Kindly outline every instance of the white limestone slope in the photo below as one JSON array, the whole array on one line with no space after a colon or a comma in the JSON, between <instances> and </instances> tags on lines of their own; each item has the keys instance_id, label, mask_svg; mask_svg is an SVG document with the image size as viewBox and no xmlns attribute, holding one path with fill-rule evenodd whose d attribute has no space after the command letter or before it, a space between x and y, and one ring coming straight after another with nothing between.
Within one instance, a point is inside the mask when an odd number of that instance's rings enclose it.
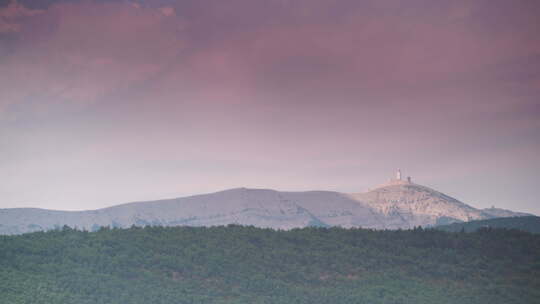
<instances>
[{"instance_id":1,"label":"white limestone slope","mask_svg":"<svg viewBox=\"0 0 540 304\"><path fill-rule=\"evenodd\" d=\"M89 211L57 211L27 208L9 209L0 209L0 234L17 234L41 230L49 230L67 225L81 229L94 230L101 226L122 227L152 225L175 226L185 225L194 226L211 226L232 224L251 225L259 227L282 229L311 226L326 226L359 227L381 229L411 228L415 226L427 226L456 221L490 218L494 216L460 202L437 191L418 185L405 183L388 185L365 193L349 194L327 191L289 192L280 192L272 190L239 188L208 194L158 201L129 203L108 208Z\"/></svg>"},{"instance_id":2,"label":"white limestone slope","mask_svg":"<svg viewBox=\"0 0 540 304\"><path fill-rule=\"evenodd\" d=\"M491 215L461 202L451 197L427 187L412 183L403 182L401 183L394 183L381 187L375 189L366 193L350 194L354 199L362 201L381 214L385 216L385 228L391 229L406 228L411 228L415 226L433 226L439 224L444 224L457 221L466 221L492 218Z\"/></svg>"}]
</instances>

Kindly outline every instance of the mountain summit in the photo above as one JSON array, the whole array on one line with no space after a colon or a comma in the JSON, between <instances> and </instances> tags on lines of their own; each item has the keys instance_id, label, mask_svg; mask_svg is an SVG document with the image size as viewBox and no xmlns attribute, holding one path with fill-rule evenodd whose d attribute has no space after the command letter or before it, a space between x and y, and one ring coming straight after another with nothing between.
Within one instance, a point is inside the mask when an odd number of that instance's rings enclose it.
<instances>
[{"instance_id":1,"label":"mountain summit","mask_svg":"<svg viewBox=\"0 0 540 304\"><path fill-rule=\"evenodd\" d=\"M454 198L432 189L418 184L404 182L402 183L394 183L374 189L365 193L351 194L350 196L355 199L363 202L376 211L385 216L385 228L404 228L414 226L431 226L456 222L464 222L472 220L492 218L490 214L474 208Z\"/></svg>"},{"instance_id":2,"label":"mountain summit","mask_svg":"<svg viewBox=\"0 0 540 304\"><path fill-rule=\"evenodd\" d=\"M326 226L357 227L380 229L406 229L418 226L433 226L450 223L493 218L504 216L521 216L529 214L487 209L483 210L477 209L435 190L411 182L410 178L402 180L399 171L397 178L386 184L364 193L347 194L329 191L283 192L267 189L254 189L240 188L182 198L154 201L129 203L107 208L89 211L58 211L30 208L0 209L0 234L16 234L58 228L65 225L88 230L95 230L102 226L125 228L134 225L140 226L151 225L176 226L212 226L234 224L280 229L289 229L310 226Z\"/></svg>"}]
</instances>

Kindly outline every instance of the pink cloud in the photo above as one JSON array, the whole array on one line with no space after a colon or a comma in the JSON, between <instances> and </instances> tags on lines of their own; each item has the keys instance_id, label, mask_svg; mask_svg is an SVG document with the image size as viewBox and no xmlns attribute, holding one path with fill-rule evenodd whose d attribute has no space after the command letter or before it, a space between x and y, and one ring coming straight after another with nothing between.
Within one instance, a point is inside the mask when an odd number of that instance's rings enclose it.
<instances>
[{"instance_id":1,"label":"pink cloud","mask_svg":"<svg viewBox=\"0 0 540 304\"><path fill-rule=\"evenodd\" d=\"M296 99L301 96L309 97L314 88L325 89L328 95L361 93L370 96L374 94L386 99L392 98L385 89L391 85L394 96L428 87L456 85L459 80L496 63L536 52L538 44L531 44L529 35L506 32L496 35L485 35L484 30L473 18L483 7L477 3L457 2L439 9L435 6L405 7L390 3L353 6L325 22L318 20L337 7L323 1L301 6L286 2L271 6L268 10L284 20L278 23L269 22L264 12L248 5L254 16L244 20L249 13L238 13L247 2L240 1L212 6L195 19L184 13L190 9L175 5L154 8L137 6L127 3L99 3L88 2L54 5L25 25L18 53L9 58L3 74L11 75L31 64L32 76L26 79L27 89L19 93L5 92L6 99L24 99L24 93L41 92L52 95L61 93L68 100L90 103L111 93L142 85L148 80L159 79L156 90L180 90L198 100L253 100L280 90ZM230 26L215 27L212 22L231 17ZM246 22L246 30L238 31L234 22ZM7 82L20 83L16 78L5 76ZM210 35L209 27L222 35ZM37 27L51 29L45 32L36 31Z\"/></svg>"},{"instance_id":2,"label":"pink cloud","mask_svg":"<svg viewBox=\"0 0 540 304\"><path fill-rule=\"evenodd\" d=\"M32 10L25 7L19 4L16 0L12 0L6 7L0 9L0 34L5 33L20 32L20 22L22 18L29 17L39 14L43 12L42 10Z\"/></svg>"},{"instance_id":3,"label":"pink cloud","mask_svg":"<svg viewBox=\"0 0 540 304\"><path fill-rule=\"evenodd\" d=\"M3 11L3 16L32 16L32 20L17 25L20 30L20 38L15 46L15 51L2 59L0 80L4 87L0 93L0 109L15 103L22 103L29 98L51 98L63 100L72 104L90 104L109 93L128 87L156 74L184 48L184 41L182 36L170 21L166 21L160 11L149 8L143 9L124 4L96 4L89 1L78 4L57 4L37 15L34 11L29 12L15 3ZM44 32L36 29L41 27L49 30ZM141 36L145 41L141 45ZM17 14L13 11L22 11Z\"/></svg>"}]
</instances>

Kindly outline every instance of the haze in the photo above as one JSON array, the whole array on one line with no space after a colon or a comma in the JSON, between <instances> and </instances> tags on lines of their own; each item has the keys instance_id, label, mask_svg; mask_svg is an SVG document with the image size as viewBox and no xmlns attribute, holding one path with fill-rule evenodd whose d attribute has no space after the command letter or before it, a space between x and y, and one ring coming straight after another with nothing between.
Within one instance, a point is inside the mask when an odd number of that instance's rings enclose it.
<instances>
[{"instance_id":1,"label":"haze","mask_svg":"<svg viewBox=\"0 0 540 304\"><path fill-rule=\"evenodd\" d=\"M93 209L125 202L183 196L237 187L257 187L285 190L331 190L356 193L386 181L398 167L415 181L446 193L478 208L496 207L540 214L538 175L540 168L540 1L494 0L441 1L423 0L398 1L254 0L206 1L192 0L0 1L0 208L33 207L70 210Z\"/></svg>"}]
</instances>

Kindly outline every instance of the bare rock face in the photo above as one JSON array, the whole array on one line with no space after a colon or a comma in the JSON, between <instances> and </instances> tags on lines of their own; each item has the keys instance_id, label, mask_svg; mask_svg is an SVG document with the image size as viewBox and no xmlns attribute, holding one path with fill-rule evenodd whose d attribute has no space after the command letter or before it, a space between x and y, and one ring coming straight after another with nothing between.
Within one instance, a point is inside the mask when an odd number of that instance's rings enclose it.
<instances>
[{"instance_id":1,"label":"bare rock face","mask_svg":"<svg viewBox=\"0 0 540 304\"><path fill-rule=\"evenodd\" d=\"M30 208L0 209L0 234L17 234L59 228L65 225L78 229L95 230L103 226L126 228L132 226L160 225L165 226L212 226L232 224L251 225L258 227L280 229L289 229L310 226L339 226L348 228L357 227L380 229L406 229L418 226L431 226L455 222L498 217L497 213L476 209L453 198L426 187L408 182L399 181L375 189L365 193L347 194L329 191L283 192L265 189L254 189L238 188L214 193L174 199L146 202L129 203L108 208L89 211L56 211ZM528 215L505 210L504 216Z\"/></svg>"},{"instance_id":2,"label":"bare rock face","mask_svg":"<svg viewBox=\"0 0 540 304\"><path fill-rule=\"evenodd\" d=\"M402 228L411 228L415 226L434 226L439 224L443 224L491 218L490 215L461 202L451 197L427 187L416 184L403 182L405 183L397 183L377 188L366 193L350 194L355 199L361 201L385 216L385 228L393 229Z\"/></svg>"}]
</instances>

